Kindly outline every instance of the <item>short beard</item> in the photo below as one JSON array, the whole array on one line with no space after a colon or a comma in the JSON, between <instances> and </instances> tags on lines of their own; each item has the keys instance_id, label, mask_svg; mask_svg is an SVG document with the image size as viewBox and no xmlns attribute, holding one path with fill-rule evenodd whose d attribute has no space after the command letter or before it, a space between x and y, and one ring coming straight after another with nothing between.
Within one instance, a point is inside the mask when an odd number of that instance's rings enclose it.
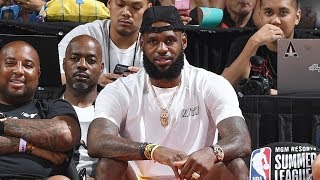
<instances>
[{"instance_id":1,"label":"short beard","mask_svg":"<svg viewBox=\"0 0 320 180\"><path fill-rule=\"evenodd\" d=\"M168 69L164 71L160 71L157 67L157 66L152 63L152 59L151 61L143 52L143 63L145 70L150 77L154 79L161 80L161 79L166 80L172 80L178 77L181 73L181 71L184 65L184 54L182 50L180 54L177 58L176 61L172 63Z\"/></svg>"},{"instance_id":2,"label":"short beard","mask_svg":"<svg viewBox=\"0 0 320 180\"><path fill-rule=\"evenodd\" d=\"M76 90L76 92L80 92L81 94L83 93L85 94L91 92L93 90L94 86L91 86L86 83L81 82L77 82L72 84L72 88Z\"/></svg>"},{"instance_id":3,"label":"short beard","mask_svg":"<svg viewBox=\"0 0 320 180\"><path fill-rule=\"evenodd\" d=\"M10 104L22 104L27 102L31 100L34 96L37 90L37 88L27 88L21 93L11 93L7 91L4 91L3 94L6 100L3 100L6 102Z\"/></svg>"}]
</instances>

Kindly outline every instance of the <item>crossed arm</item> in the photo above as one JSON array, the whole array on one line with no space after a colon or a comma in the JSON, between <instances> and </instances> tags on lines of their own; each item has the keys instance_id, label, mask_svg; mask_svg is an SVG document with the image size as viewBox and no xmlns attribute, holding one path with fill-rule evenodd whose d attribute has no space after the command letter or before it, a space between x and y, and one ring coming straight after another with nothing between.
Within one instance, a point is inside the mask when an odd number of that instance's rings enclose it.
<instances>
[{"instance_id":1,"label":"crossed arm","mask_svg":"<svg viewBox=\"0 0 320 180\"><path fill-rule=\"evenodd\" d=\"M62 116L58 116L52 119L43 119L39 120L21 119L18 120L14 119L8 119L4 120L4 135L0 136L0 154L4 154L8 153L17 152L19 145L19 139L21 138L30 143L36 146L50 151L65 152L71 149L79 142L80 136L80 128L76 121L71 117L63 115Z\"/></svg>"}]
</instances>

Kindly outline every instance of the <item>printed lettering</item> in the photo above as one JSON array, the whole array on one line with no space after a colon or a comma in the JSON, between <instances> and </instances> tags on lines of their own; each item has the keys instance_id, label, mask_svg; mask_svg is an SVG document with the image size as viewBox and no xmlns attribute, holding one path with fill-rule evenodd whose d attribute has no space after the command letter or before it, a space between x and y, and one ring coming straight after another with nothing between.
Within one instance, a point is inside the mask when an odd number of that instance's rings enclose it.
<instances>
[{"instance_id":1,"label":"printed lettering","mask_svg":"<svg viewBox=\"0 0 320 180\"><path fill-rule=\"evenodd\" d=\"M181 113L181 117L183 118L193 116L197 116L199 113L199 106L197 106L197 107L185 109L182 109Z\"/></svg>"}]
</instances>

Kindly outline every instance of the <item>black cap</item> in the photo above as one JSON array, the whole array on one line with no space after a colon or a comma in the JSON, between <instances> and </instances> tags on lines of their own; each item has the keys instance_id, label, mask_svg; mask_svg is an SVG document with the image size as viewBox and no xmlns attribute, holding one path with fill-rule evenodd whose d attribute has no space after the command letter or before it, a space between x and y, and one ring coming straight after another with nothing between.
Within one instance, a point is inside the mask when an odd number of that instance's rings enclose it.
<instances>
[{"instance_id":1,"label":"black cap","mask_svg":"<svg viewBox=\"0 0 320 180\"><path fill-rule=\"evenodd\" d=\"M156 32L154 33L170 30L178 30L183 31L185 26L184 25L181 19L178 11L175 6L154 6L145 10L144 15L143 13L143 18L141 26L140 31L142 34L146 32ZM152 27L152 24L158 21L164 21L169 23L170 25L169 26L159 27Z\"/></svg>"}]
</instances>

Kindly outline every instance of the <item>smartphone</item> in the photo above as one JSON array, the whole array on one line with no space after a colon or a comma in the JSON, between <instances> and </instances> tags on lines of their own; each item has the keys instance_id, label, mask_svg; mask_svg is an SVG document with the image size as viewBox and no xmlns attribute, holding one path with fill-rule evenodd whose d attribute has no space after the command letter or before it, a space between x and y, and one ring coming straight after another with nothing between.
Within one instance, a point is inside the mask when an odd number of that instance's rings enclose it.
<instances>
[{"instance_id":1,"label":"smartphone","mask_svg":"<svg viewBox=\"0 0 320 180\"><path fill-rule=\"evenodd\" d=\"M130 72L130 70L128 70L128 67L130 66L119 64L118 63L115 67L114 72L112 73L119 74L123 74L125 72Z\"/></svg>"},{"instance_id":2,"label":"smartphone","mask_svg":"<svg viewBox=\"0 0 320 180\"><path fill-rule=\"evenodd\" d=\"M179 11L184 10L189 10L190 8L190 0L175 0L175 6Z\"/></svg>"}]
</instances>

